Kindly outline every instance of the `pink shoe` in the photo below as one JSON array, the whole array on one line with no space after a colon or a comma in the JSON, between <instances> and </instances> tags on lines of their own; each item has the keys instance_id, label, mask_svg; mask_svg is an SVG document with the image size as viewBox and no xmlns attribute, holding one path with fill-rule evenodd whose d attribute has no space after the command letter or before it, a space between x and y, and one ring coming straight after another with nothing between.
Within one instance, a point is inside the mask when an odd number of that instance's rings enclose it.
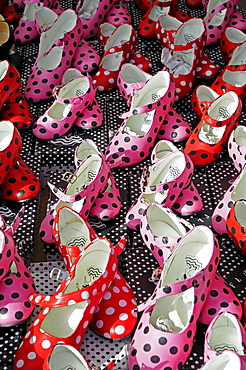
<instances>
[{"instance_id":1,"label":"pink shoe","mask_svg":"<svg viewBox=\"0 0 246 370\"><path fill-rule=\"evenodd\" d=\"M82 36L82 27L81 22L73 10L69 9L63 12L54 23L53 26L41 34L38 56L35 62L30 75L29 75L25 89L25 97L32 102L38 102L52 97L53 88L61 83L62 77L65 70L69 68L72 62L73 58ZM73 43L67 42L73 37Z\"/></svg>"},{"instance_id":2,"label":"pink shoe","mask_svg":"<svg viewBox=\"0 0 246 370\"><path fill-rule=\"evenodd\" d=\"M78 46L74 56L74 60L72 61L71 66L72 68L76 68L82 72L80 73L89 73L94 72L99 65L101 58L99 54L95 48L85 40L81 40L80 44Z\"/></svg>"},{"instance_id":3,"label":"pink shoe","mask_svg":"<svg viewBox=\"0 0 246 370\"><path fill-rule=\"evenodd\" d=\"M20 44L24 44L31 41L35 39L39 34L35 26L35 14L36 10L43 6L52 9L55 13L60 14L62 10L58 0L45 0L42 2L38 0L25 0L24 3L25 7L21 18L18 25L15 29L14 33L15 43Z\"/></svg>"},{"instance_id":4,"label":"pink shoe","mask_svg":"<svg viewBox=\"0 0 246 370\"><path fill-rule=\"evenodd\" d=\"M99 155L102 159L103 165L109 173L108 181L105 190L99 193L95 201L92 205L90 212L90 216L98 218L107 221L116 217L119 213L122 205L121 200L120 192L118 186L110 169L104 155L93 141L89 139L85 139L75 150L75 164L77 168L89 155L95 154Z\"/></svg>"},{"instance_id":5,"label":"pink shoe","mask_svg":"<svg viewBox=\"0 0 246 370\"><path fill-rule=\"evenodd\" d=\"M107 160L111 168L116 166L120 167L124 167L138 163L148 156L154 146L154 143L163 120L175 98L174 93L174 86L170 79L169 72L160 71L149 79L147 83L140 89L135 91L131 104L130 110L121 116L124 120L117 132L111 140L105 152Z\"/></svg>"},{"instance_id":6,"label":"pink shoe","mask_svg":"<svg viewBox=\"0 0 246 370\"><path fill-rule=\"evenodd\" d=\"M142 192L139 197L130 208L126 216L126 222L128 227L132 229L138 229L141 221L141 216L147 207L149 203L154 202L165 206L172 209L183 189L190 185L194 167L190 158L180 151L176 151L168 154L147 169L143 171L141 182L141 188Z\"/></svg>"},{"instance_id":7,"label":"pink shoe","mask_svg":"<svg viewBox=\"0 0 246 370\"><path fill-rule=\"evenodd\" d=\"M34 135L40 139L55 139L67 133L78 118L83 113L89 115L87 111L95 99L96 92L90 76L84 76L76 78L64 85L58 86L54 90L53 96L56 98L51 106L43 115L39 117L32 129ZM103 121L97 123L99 127Z\"/></svg>"},{"instance_id":8,"label":"pink shoe","mask_svg":"<svg viewBox=\"0 0 246 370\"><path fill-rule=\"evenodd\" d=\"M93 76L93 83L97 88L99 92L107 91L112 89L117 86L117 80L120 68L123 64L128 62L131 56L136 49L137 37L136 33L132 26L128 24L123 24L117 28L113 32L110 36L104 48L104 54L102 58L98 72Z\"/></svg>"},{"instance_id":9,"label":"pink shoe","mask_svg":"<svg viewBox=\"0 0 246 370\"><path fill-rule=\"evenodd\" d=\"M52 232L52 227L56 213L61 206L66 206L75 210L84 218L88 217L92 205L100 192L106 189L109 175L108 169L104 166L102 157L97 154L93 154L85 159L82 163L76 170L74 174L68 172L63 175L63 180L67 181L68 185L64 193L49 182L48 184L51 190L59 200L53 205L43 220L40 227L40 238L46 243L54 243Z\"/></svg>"},{"instance_id":10,"label":"pink shoe","mask_svg":"<svg viewBox=\"0 0 246 370\"><path fill-rule=\"evenodd\" d=\"M225 350L220 354L216 357L208 361L205 365L200 368L200 370L214 370L218 369L223 370L231 369L238 370L246 370L246 360L241 356L234 352L229 350Z\"/></svg>"},{"instance_id":11,"label":"pink shoe","mask_svg":"<svg viewBox=\"0 0 246 370\"><path fill-rule=\"evenodd\" d=\"M78 0L76 6L76 12L81 20L83 27L83 36L86 40L96 36L99 27L112 7L117 3L117 0L101 0L103 1L95 0L93 3L89 0Z\"/></svg>"},{"instance_id":12,"label":"pink shoe","mask_svg":"<svg viewBox=\"0 0 246 370\"><path fill-rule=\"evenodd\" d=\"M241 172L245 164L246 152L246 130L245 126L237 126L231 134L228 141L228 153L233 162L236 169L240 172Z\"/></svg>"},{"instance_id":13,"label":"pink shoe","mask_svg":"<svg viewBox=\"0 0 246 370\"><path fill-rule=\"evenodd\" d=\"M166 367L172 369L181 369L185 362L191 352L196 331L196 324L209 291L209 287L218 267L220 251L218 243L211 230L205 226L196 226L183 237L173 253L165 263L163 269L159 282L152 296L144 303L138 305L138 311L143 311L140 321L136 329L131 345L129 356L129 370L132 370L138 367L152 369L157 369ZM196 249L191 248L195 243Z\"/></svg>"},{"instance_id":14,"label":"pink shoe","mask_svg":"<svg viewBox=\"0 0 246 370\"><path fill-rule=\"evenodd\" d=\"M222 234L224 233L227 234L226 225L226 221L230 210L237 200L246 199L246 166L244 166L243 170L226 192L223 197L217 205L213 213L212 218L212 224L213 228L217 233Z\"/></svg>"},{"instance_id":15,"label":"pink shoe","mask_svg":"<svg viewBox=\"0 0 246 370\"><path fill-rule=\"evenodd\" d=\"M206 330L204 348L204 361L207 362L212 359L216 358L218 354L228 350L232 351L236 353L246 361L245 349L244 345L246 341L246 332L243 327L241 323L232 313L228 312L223 312L216 316L212 321Z\"/></svg>"},{"instance_id":16,"label":"pink shoe","mask_svg":"<svg viewBox=\"0 0 246 370\"><path fill-rule=\"evenodd\" d=\"M13 238L13 234L17 229L23 215L24 207L16 217L13 223L9 227L5 222L1 215L0 218L0 244L1 266L1 274L0 283L1 299L0 322L0 326L10 326L18 324L26 320L31 314L35 305L28 300L29 295L35 293L35 287L33 279L23 260L18 253L17 249L14 244Z\"/></svg>"},{"instance_id":17,"label":"pink shoe","mask_svg":"<svg viewBox=\"0 0 246 370\"><path fill-rule=\"evenodd\" d=\"M103 22L107 22L115 26L115 27L119 27L121 24L126 23L130 24L132 23L132 19L127 7L123 4L115 4L110 10L106 16L106 17Z\"/></svg>"}]
</instances>

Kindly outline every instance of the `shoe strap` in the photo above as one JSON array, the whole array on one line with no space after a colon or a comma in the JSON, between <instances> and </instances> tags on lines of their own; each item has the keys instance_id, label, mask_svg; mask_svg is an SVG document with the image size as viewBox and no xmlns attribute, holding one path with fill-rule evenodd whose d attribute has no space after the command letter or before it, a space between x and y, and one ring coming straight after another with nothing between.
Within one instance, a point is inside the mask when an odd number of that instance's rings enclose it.
<instances>
[{"instance_id":1,"label":"shoe strap","mask_svg":"<svg viewBox=\"0 0 246 370\"><path fill-rule=\"evenodd\" d=\"M119 117L122 119L127 119L135 115L141 114L143 113L147 113L155 109L156 109L161 106L161 101L162 97L160 98L154 102L147 105L142 106L138 107L132 107L128 112L124 113Z\"/></svg>"},{"instance_id":2,"label":"shoe strap","mask_svg":"<svg viewBox=\"0 0 246 370\"><path fill-rule=\"evenodd\" d=\"M232 72L245 71L246 71L246 64L234 65L232 65L228 64L226 68L228 70Z\"/></svg>"},{"instance_id":3,"label":"shoe strap","mask_svg":"<svg viewBox=\"0 0 246 370\"><path fill-rule=\"evenodd\" d=\"M93 191L95 188L95 184L91 184L91 186L89 186L88 185L82 189L82 190L75 194L69 195L65 193L58 188L54 185L49 182L48 181L48 185L53 194L61 201L68 203L72 203L81 202L82 198L86 196L88 192L88 188L90 187L90 191ZM71 174L67 172L63 175L69 174Z\"/></svg>"},{"instance_id":4,"label":"shoe strap","mask_svg":"<svg viewBox=\"0 0 246 370\"><path fill-rule=\"evenodd\" d=\"M107 50L105 50L102 58L98 68L100 68L103 64L104 58L109 55L117 53L128 52L129 52L129 44L131 40L129 41L127 41L121 45L113 46L111 47Z\"/></svg>"},{"instance_id":5,"label":"shoe strap","mask_svg":"<svg viewBox=\"0 0 246 370\"><path fill-rule=\"evenodd\" d=\"M235 123L242 110L242 102L240 98L239 99L239 103L237 108L235 112L230 115L229 117L224 120L220 121L216 119L211 118L208 113L208 111L211 106L206 110L203 113L202 119L200 120L205 122L208 124L213 127L221 127L229 125L231 123Z\"/></svg>"},{"instance_id":6,"label":"shoe strap","mask_svg":"<svg viewBox=\"0 0 246 370\"><path fill-rule=\"evenodd\" d=\"M169 7L173 5L173 0L171 0L163 2L156 0L152 2L151 7L155 6L162 7Z\"/></svg>"},{"instance_id":7,"label":"shoe strap","mask_svg":"<svg viewBox=\"0 0 246 370\"><path fill-rule=\"evenodd\" d=\"M174 181L172 180L167 183L160 184L148 186L149 180L149 169L145 167L143 170L142 175L140 182L140 186L142 193L147 194L154 194L158 192L168 191L166 190L168 190L170 186L170 182Z\"/></svg>"},{"instance_id":8,"label":"shoe strap","mask_svg":"<svg viewBox=\"0 0 246 370\"><path fill-rule=\"evenodd\" d=\"M208 21L212 21L211 20L214 16L215 14L219 13L219 12L224 10L227 9L229 4L233 4L233 1L229 1L225 3L223 3L221 4L212 10L208 16Z\"/></svg>"},{"instance_id":9,"label":"shoe strap","mask_svg":"<svg viewBox=\"0 0 246 370\"><path fill-rule=\"evenodd\" d=\"M138 306L135 310L136 311L140 312L146 309L150 310L151 308L156 302L159 299L167 296L179 294L193 287L199 287L200 284L205 284L204 281L204 270L202 270L193 277L182 280L169 285L166 285L162 287L159 286L149 298L149 299Z\"/></svg>"}]
</instances>

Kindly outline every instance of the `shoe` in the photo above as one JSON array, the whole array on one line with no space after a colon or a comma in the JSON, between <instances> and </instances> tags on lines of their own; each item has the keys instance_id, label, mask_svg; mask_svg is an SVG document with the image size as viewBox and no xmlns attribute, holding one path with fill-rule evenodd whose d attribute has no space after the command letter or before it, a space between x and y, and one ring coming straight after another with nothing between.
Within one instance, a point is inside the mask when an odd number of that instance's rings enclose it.
<instances>
[{"instance_id":1,"label":"shoe","mask_svg":"<svg viewBox=\"0 0 246 370\"><path fill-rule=\"evenodd\" d=\"M109 11L104 20L104 22L110 23L116 27L118 27L123 24L126 23L131 24L132 22L132 18L126 5L124 4L114 4L112 8Z\"/></svg>"},{"instance_id":2,"label":"shoe","mask_svg":"<svg viewBox=\"0 0 246 370\"><path fill-rule=\"evenodd\" d=\"M246 202L244 199L240 199L235 202L231 208L228 214L227 220L226 221L226 225L227 233L234 243L235 247L244 255L246 255L246 225L244 217L244 213L246 208Z\"/></svg>"},{"instance_id":3,"label":"shoe","mask_svg":"<svg viewBox=\"0 0 246 370\"><path fill-rule=\"evenodd\" d=\"M209 86L205 85L200 85L195 88L195 89L191 95L191 105L196 114L198 119L200 120L204 114L208 109L213 102L220 96L212 89Z\"/></svg>"},{"instance_id":4,"label":"shoe","mask_svg":"<svg viewBox=\"0 0 246 370\"><path fill-rule=\"evenodd\" d=\"M231 15L232 15L235 9L234 0L226 0L222 2L219 0L209 0L207 6L205 7L206 15L204 19L203 18L206 29L206 46L207 46L213 43L217 43L219 40L222 32L224 32L226 28L229 24Z\"/></svg>"},{"instance_id":5,"label":"shoe","mask_svg":"<svg viewBox=\"0 0 246 370\"><path fill-rule=\"evenodd\" d=\"M246 177L246 167L245 165L242 171L225 193L222 199L220 200L215 209L212 216L212 225L214 230L219 234L227 234L226 223L230 209L232 208L236 201L246 199L245 185Z\"/></svg>"},{"instance_id":6,"label":"shoe","mask_svg":"<svg viewBox=\"0 0 246 370\"><path fill-rule=\"evenodd\" d=\"M234 27L240 30L245 31L246 31L246 20L243 15L240 11L238 7L239 6L235 6L235 10L232 14L229 22L228 27Z\"/></svg>"},{"instance_id":7,"label":"shoe","mask_svg":"<svg viewBox=\"0 0 246 370\"><path fill-rule=\"evenodd\" d=\"M37 304L43 307L32 324L30 325L21 345L17 351L14 362L15 369L22 367L22 370L30 369L33 365L33 360L35 357L35 370L42 370L45 358L51 349L59 342L79 349L83 341L84 335L99 304L116 275L118 271L118 263L117 256L111 243L105 238L97 238L83 250L79 257L74 262L56 291L53 295L32 294L29 298L30 302ZM54 269L50 276L55 276L57 269ZM32 352L32 356L28 355Z\"/></svg>"},{"instance_id":8,"label":"shoe","mask_svg":"<svg viewBox=\"0 0 246 370\"><path fill-rule=\"evenodd\" d=\"M183 152L191 158L195 166L203 166L213 162L219 158L222 150L227 143L230 135L232 131L237 124L236 122L242 111L242 102L235 92L231 91L217 98L204 113L200 122L190 136L187 141Z\"/></svg>"},{"instance_id":9,"label":"shoe","mask_svg":"<svg viewBox=\"0 0 246 370\"><path fill-rule=\"evenodd\" d=\"M184 22L180 21L176 18L168 14L160 16L156 24L155 35L156 38L162 47L169 49L171 54L176 34L178 30ZM219 69L217 65L213 62L211 60L202 50L201 55L197 62L196 71L196 77L203 79L209 79L218 75Z\"/></svg>"},{"instance_id":10,"label":"shoe","mask_svg":"<svg viewBox=\"0 0 246 370\"><path fill-rule=\"evenodd\" d=\"M240 45L246 41L246 34L242 31L234 27L227 27L220 37L220 48L223 54L224 59L227 64L230 60L235 49Z\"/></svg>"},{"instance_id":11,"label":"shoe","mask_svg":"<svg viewBox=\"0 0 246 370\"><path fill-rule=\"evenodd\" d=\"M51 106L43 115L38 118L32 129L33 134L40 139L55 139L67 133L81 114L83 112L88 115L87 110L92 104L95 99L96 92L90 76L82 76L76 78L64 85L58 86L54 89L53 95L55 100ZM99 127L103 122L96 122Z\"/></svg>"},{"instance_id":12,"label":"shoe","mask_svg":"<svg viewBox=\"0 0 246 370\"><path fill-rule=\"evenodd\" d=\"M0 216L0 243L1 265L1 274L0 281L1 299L0 322L0 327L7 327L19 324L25 321L31 314L35 305L28 300L29 295L35 293L35 287L33 279L21 256L20 256L14 243L13 236L14 232L18 227L23 215L24 209L22 208L11 225L6 224L2 216Z\"/></svg>"},{"instance_id":13,"label":"shoe","mask_svg":"<svg viewBox=\"0 0 246 370\"><path fill-rule=\"evenodd\" d=\"M24 5L24 0L12 0L12 1L14 8L20 10L24 8L25 4Z\"/></svg>"},{"instance_id":14,"label":"shoe","mask_svg":"<svg viewBox=\"0 0 246 370\"><path fill-rule=\"evenodd\" d=\"M55 86L60 85L64 71L70 67L76 50L80 42L82 35L82 25L75 12L71 9L67 9L56 20L51 28L41 34L38 55L36 60L28 77L24 92L25 96L29 102L37 102L48 99L52 97L52 92ZM73 43L67 42L73 37Z\"/></svg>"},{"instance_id":15,"label":"shoe","mask_svg":"<svg viewBox=\"0 0 246 370\"><path fill-rule=\"evenodd\" d=\"M4 61L0 61L0 108L1 111L6 103L8 104L22 100L23 96L20 89L21 89L21 80L20 75L17 69L6 60L2 60Z\"/></svg>"},{"instance_id":16,"label":"shoe","mask_svg":"<svg viewBox=\"0 0 246 370\"><path fill-rule=\"evenodd\" d=\"M1 160L0 164L1 168L0 175L0 184L2 184L13 165L15 165L18 159L22 149L22 140L20 135L18 131L11 122L7 121L2 121L0 127L0 134L1 156Z\"/></svg>"},{"instance_id":17,"label":"shoe","mask_svg":"<svg viewBox=\"0 0 246 370\"><path fill-rule=\"evenodd\" d=\"M194 167L192 162L189 157L182 152L177 150L168 154L147 169L144 169L141 180L141 193L140 195L129 209L126 216L126 223L129 228L134 229L138 229L141 221L141 215L150 203L155 202L166 207L171 209L175 212L180 214L182 210L175 207L174 206L182 190L190 185ZM194 212L191 206L189 210L191 214ZM194 202L193 207L197 205Z\"/></svg>"},{"instance_id":18,"label":"shoe","mask_svg":"<svg viewBox=\"0 0 246 370\"><path fill-rule=\"evenodd\" d=\"M89 155L98 154L102 159L103 166L105 167L109 174L107 185L104 191L100 192L98 196L92 205L90 212L90 216L96 218L100 219L104 221L108 221L113 219L119 214L122 205L120 192L118 186L110 169L104 155L98 147L92 140L88 139L84 139L79 146L75 149L75 164L77 168Z\"/></svg>"},{"instance_id":19,"label":"shoe","mask_svg":"<svg viewBox=\"0 0 246 370\"><path fill-rule=\"evenodd\" d=\"M207 362L211 359L216 358L218 354L222 353L227 350L232 351L236 353L246 361L245 349L244 344L246 340L246 333L241 323L232 313L228 312L223 312L215 317L207 328L205 336L204 351L204 361Z\"/></svg>"},{"instance_id":20,"label":"shoe","mask_svg":"<svg viewBox=\"0 0 246 370\"><path fill-rule=\"evenodd\" d=\"M240 356L236 353L227 349L220 354L216 357L210 360L201 367L200 370L218 370L216 369L225 370L231 368L235 369L236 370L245 370L246 368L246 363L245 359Z\"/></svg>"},{"instance_id":21,"label":"shoe","mask_svg":"<svg viewBox=\"0 0 246 370\"><path fill-rule=\"evenodd\" d=\"M147 73L137 66L130 63L125 63L122 67L119 73L117 81L117 85L119 89L120 94L124 97L128 106L130 106L133 97L136 91L143 87L145 84L152 76L151 74ZM181 116L172 106L165 117L165 120L163 121L157 136L161 140L169 140L174 142L178 142L184 140L188 138L191 132L188 122L184 120L182 116Z\"/></svg>"},{"instance_id":22,"label":"shoe","mask_svg":"<svg viewBox=\"0 0 246 370\"><path fill-rule=\"evenodd\" d=\"M117 86L117 80L120 68L123 64L128 62L131 56L136 49L137 37L136 33L132 26L128 24L123 24L114 30L109 38L104 48L104 53L102 57L99 69L93 77L93 82L99 92L105 91L109 91Z\"/></svg>"},{"instance_id":23,"label":"shoe","mask_svg":"<svg viewBox=\"0 0 246 370\"><path fill-rule=\"evenodd\" d=\"M145 85L140 89L136 91L132 100L130 109L128 112L121 115L124 120L116 133L106 148L105 155L110 167L126 167L140 162L148 156L154 146L157 135L160 129L161 124L175 99L174 90L174 86L171 80L168 72L160 71L149 79Z\"/></svg>"},{"instance_id":24,"label":"shoe","mask_svg":"<svg viewBox=\"0 0 246 370\"><path fill-rule=\"evenodd\" d=\"M101 57L95 48L85 40L81 40L80 44L79 44L75 53L74 58L71 64L71 67L80 70L82 74L90 73L94 73L95 71L98 67L100 63L101 59Z\"/></svg>"},{"instance_id":25,"label":"shoe","mask_svg":"<svg viewBox=\"0 0 246 370\"><path fill-rule=\"evenodd\" d=\"M196 332L196 324L209 291L209 287L218 267L220 251L218 243L211 230L205 226L196 226L183 237L174 251L164 265L160 279L154 292L146 301L138 306L138 311L143 313L137 327L131 343L129 357L129 370L132 370L138 367L155 369L167 367L171 369L181 369L185 363L192 349L194 339ZM196 245L196 248L190 247ZM150 349L154 348L154 352Z\"/></svg>"},{"instance_id":26,"label":"shoe","mask_svg":"<svg viewBox=\"0 0 246 370\"><path fill-rule=\"evenodd\" d=\"M240 172L241 172L245 164L246 154L246 130L245 126L239 125L232 132L229 138L228 143L228 152L229 156L232 160L236 169Z\"/></svg>"},{"instance_id":27,"label":"shoe","mask_svg":"<svg viewBox=\"0 0 246 370\"><path fill-rule=\"evenodd\" d=\"M86 40L91 38L97 35L98 29L100 25L104 20L110 10L117 2L117 0L101 0L103 1L96 0L90 1L92 0L78 0L76 6L76 12L78 16L81 20L83 27L83 38Z\"/></svg>"},{"instance_id":28,"label":"shoe","mask_svg":"<svg viewBox=\"0 0 246 370\"><path fill-rule=\"evenodd\" d=\"M96 310L90 324L90 328L99 335L109 339L119 339L131 334L136 324L137 316L134 311L137 306L133 292L122 275L118 271L108 290ZM70 269L74 260L78 257L85 247L98 237L93 229L86 220L83 219L78 213L67 207L61 207L58 211L55 217L53 231L53 237L60 254L64 261L67 269ZM113 248L118 251L117 256L125 249L126 241L123 237L120 242ZM119 305L119 295L128 305Z\"/></svg>"},{"instance_id":29,"label":"shoe","mask_svg":"<svg viewBox=\"0 0 246 370\"><path fill-rule=\"evenodd\" d=\"M246 60L246 42L244 42L235 49L229 62L227 65L218 76L211 86L210 86L217 94L222 95L230 91L234 91L242 100L246 97L246 80L245 65L242 61Z\"/></svg>"},{"instance_id":30,"label":"shoe","mask_svg":"<svg viewBox=\"0 0 246 370\"><path fill-rule=\"evenodd\" d=\"M100 192L104 191L108 183L109 173L107 169L103 164L103 160L101 156L97 154L89 155L76 170L73 174L69 172L65 173L62 179L68 184L64 192L60 190L55 186L49 183L48 184L51 190L56 196L58 200L51 208L43 220L40 227L40 238L46 243L50 244L54 243L52 232L52 227L56 213L61 206L66 206L75 210L86 220L89 215L91 207Z\"/></svg>"},{"instance_id":31,"label":"shoe","mask_svg":"<svg viewBox=\"0 0 246 370\"><path fill-rule=\"evenodd\" d=\"M12 3L12 0L8 0L7 2L3 1L2 3L2 7L0 9L0 14L3 16L7 23L15 28L19 25L18 24L20 17L17 11Z\"/></svg>"},{"instance_id":32,"label":"shoe","mask_svg":"<svg viewBox=\"0 0 246 370\"><path fill-rule=\"evenodd\" d=\"M24 10L20 20L17 27L15 28L14 35L15 40L16 44L24 44L31 41L35 40L39 34L35 26L35 14L36 10L43 6L50 8L57 12L59 15L62 11L62 10L58 0L43 0L42 2L38 0L24 0Z\"/></svg>"}]
</instances>

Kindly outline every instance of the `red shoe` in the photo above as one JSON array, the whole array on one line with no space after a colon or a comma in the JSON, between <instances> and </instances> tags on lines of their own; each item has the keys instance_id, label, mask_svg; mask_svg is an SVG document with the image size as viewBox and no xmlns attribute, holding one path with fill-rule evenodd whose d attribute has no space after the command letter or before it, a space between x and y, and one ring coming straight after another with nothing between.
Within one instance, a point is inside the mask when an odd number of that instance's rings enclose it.
<instances>
[{"instance_id":1,"label":"red shoe","mask_svg":"<svg viewBox=\"0 0 246 370\"><path fill-rule=\"evenodd\" d=\"M132 26L128 24L123 24L117 28L113 32L110 36L105 46L104 50L104 54L102 58L98 72L93 76L93 83L97 88L99 92L107 91L112 89L117 86L117 80L120 68L123 64L128 62L131 56L136 49L137 37L136 33Z\"/></svg>"},{"instance_id":2,"label":"red shoe","mask_svg":"<svg viewBox=\"0 0 246 370\"><path fill-rule=\"evenodd\" d=\"M222 150L227 143L230 135L236 124L236 122L242 111L242 102L235 92L232 91L217 98L204 113L200 122L189 138L184 149L184 153L188 155L196 166L203 166L216 160L219 156Z\"/></svg>"},{"instance_id":3,"label":"red shoe","mask_svg":"<svg viewBox=\"0 0 246 370\"><path fill-rule=\"evenodd\" d=\"M197 115L198 118L201 119L203 114L205 113L210 106L220 95L219 95L212 89L206 85L199 85L194 91L191 96L191 105Z\"/></svg>"},{"instance_id":4,"label":"red shoe","mask_svg":"<svg viewBox=\"0 0 246 370\"><path fill-rule=\"evenodd\" d=\"M223 54L225 61L228 63L231 58L234 51L237 47L246 41L246 34L242 31L234 27L227 27L225 31L222 34L220 38L220 48Z\"/></svg>"},{"instance_id":5,"label":"red shoe","mask_svg":"<svg viewBox=\"0 0 246 370\"><path fill-rule=\"evenodd\" d=\"M34 119L30 109L26 100L23 95L23 97L18 99L20 101L5 103L0 113L0 120L4 120L12 122L18 130L28 128L32 126L34 122Z\"/></svg>"},{"instance_id":6,"label":"red shoe","mask_svg":"<svg viewBox=\"0 0 246 370\"><path fill-rule=\"evenodd\" d=\"M30 370L35 362L35 370L42 370L45 359L53 347L60 342L64 344L73 346L78 350L83 342L84 335L97 308L100 302L115 278L118 272L118 264L117 253L111 243L105 238L97 238L93 242L86 246L68 271L60 285L53 295L50 296L38 294L33 294L28 298L31 302L43 307L43 308L29 328L25 336L21 345L17 351L14 362L15 369ZM57 275L57 269L53 269L52 276Z\"/></svg>"},{"instance_id":7,"label":"red shoe","mask_svg":"<svg viewBox=\"0 0 246 370\"><path fill-rule=\"evenodd\" d=\"M246 208L246 201L242 199L243 200L237 200L233 205L229 212L228 217L226 221L226 226L227 232L229 236L233 241L235 245L236 248L244 255L246 255L246 225L244 216Z\"/></svg>"}]
</instances>

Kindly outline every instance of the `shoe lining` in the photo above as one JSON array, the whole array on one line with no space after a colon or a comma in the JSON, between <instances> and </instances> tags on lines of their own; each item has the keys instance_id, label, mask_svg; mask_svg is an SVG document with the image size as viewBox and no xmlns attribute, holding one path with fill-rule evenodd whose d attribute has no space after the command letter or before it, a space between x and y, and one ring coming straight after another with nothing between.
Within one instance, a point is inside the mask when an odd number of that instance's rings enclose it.
<instances>
[{"instance_id":1,"label":"shoe lining","mask_svg":"<svg viewBox=\"0 0 246 370\"><path fill-rule=\"evenodd\" d=\"M168 7L162 6L163 7L157 6L154 5L151 10L148 17L152 20L156 22L157 22L160 16L164 15L169 13L170 7L166 6Z\"/></svg>"}]
</instances>

